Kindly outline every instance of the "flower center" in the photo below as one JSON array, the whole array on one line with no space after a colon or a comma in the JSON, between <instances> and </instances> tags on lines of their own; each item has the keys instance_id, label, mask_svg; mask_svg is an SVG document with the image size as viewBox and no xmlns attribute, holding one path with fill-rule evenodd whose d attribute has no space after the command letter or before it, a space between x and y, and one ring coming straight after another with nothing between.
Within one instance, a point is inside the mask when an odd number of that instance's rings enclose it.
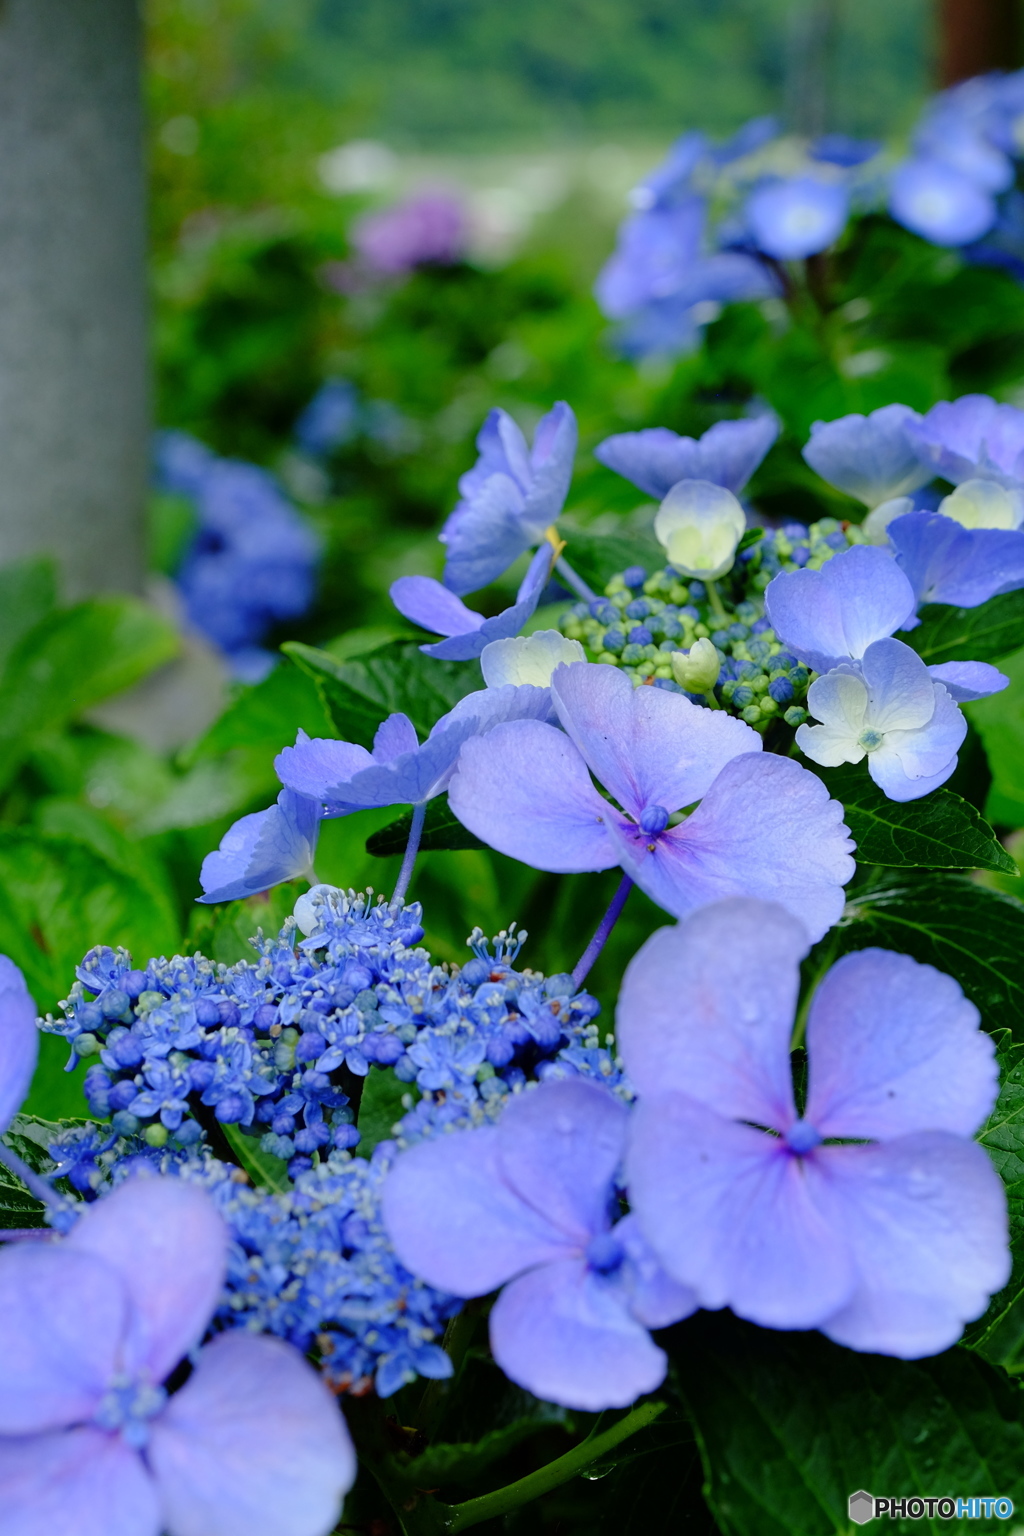
<instances>
[{"instance_id":1,"label":"flower center","mask_svg":"<svg viewBox=\"0 0 1024 1536\"><path fill-rule=\"evenodd\" d=\"M823 1139L817 1129L802 1117L794 1123L786 1133L785 1140L791 1151L799 1155L806 1154L821 1144Z\"/></svg>"},{"instance_id":2,"label":"flower center","mask_svg":"<svg viewBox=\"0 0 1024 1536\"><path fill-rule=\"evenodd\" d=\"M94 1422L101 1428L112 1432L119 1431L126 1443L136 1449L144 1448L149 1438L149 1420L161 1411L167 1399L167 1394L163 1387L156 1386L138 1377L118 1376L113 1379L94 1416Z\"/></svg>"},{"instance_id":3,"label":"flower center","mask_svg":"<svg viewBox=\"0 0 1024 1536\"><path fill-rule=\"evenodd\" d=\"M874 728L865 728L858 738L858 744L869 753L875 750L883 744L884 734Z\"/></svg>"},{"instance_id":4,"label":"flower center","mask_svg":"<svg viewBox=\"0 0 1024 1536\"><path fill-rule=\"evenodd\" d=\"M587 1248L585 1257L589 1267L600 1274L610 1274L620 1267L625 1255L622 1244L612 1231L598 1234L592 1238Z\"/></svg>"},{"instance_id":5,"label":"flower center","mask_svg":"<svg viewBox=\"0 0 1024 1536\"><path fill-rule=\"evenodd\" d=\"M644 808L639 819L639 824L642 831L650 835L657 835L664 831L668 824L669 818L669 811L661 805L651 805Z\"/></svg>"}]
</instances>

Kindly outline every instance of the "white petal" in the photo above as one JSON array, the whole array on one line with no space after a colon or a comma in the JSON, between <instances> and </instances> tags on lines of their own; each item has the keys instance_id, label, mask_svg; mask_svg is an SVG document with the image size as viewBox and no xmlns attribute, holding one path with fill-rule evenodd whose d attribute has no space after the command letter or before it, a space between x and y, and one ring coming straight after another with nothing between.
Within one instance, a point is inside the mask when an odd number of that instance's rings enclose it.
<instances>
[{"instance_id":1,"label":"white petal","mask_svg":"<svg viewBox=\"0 0 1024 1536\"><path fill-rule=\"evenodd\" d=\"M483 650L480 661L485 683L489 689L509 684L548 687L556 666L586 660L586 653L579 641L568 639L555 630L543 630L530 635L492 641Z\"/></svg>"}]
</instances>

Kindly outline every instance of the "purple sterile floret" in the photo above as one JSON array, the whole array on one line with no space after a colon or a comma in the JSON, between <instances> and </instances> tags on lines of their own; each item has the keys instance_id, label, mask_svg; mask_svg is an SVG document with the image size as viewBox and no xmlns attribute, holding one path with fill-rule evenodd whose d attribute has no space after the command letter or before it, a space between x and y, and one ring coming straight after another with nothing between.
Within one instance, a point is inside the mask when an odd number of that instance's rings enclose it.
<instances>
[{"instance_id":1,"label":"purple sterile floret","mask_svg":"<svg viewBox=\"0 0 1024 1536\"><path fill-rule=\"evenodd\" d=\"M812 423L810 440L803 449L803 458L823 479L871 507L915 490L932 477L933 468L921 462L915 443L908 434L907 426L920 420L918 413L900 403L879 408L868 415L853 414L828 422Z\"/></svg>"},{"instance_id":2,"label":"purple sterile floret","mask_svg":"<svg viewBox=\"0 0 1024 1536\"><path fill-rule=\"evenodd\" d=\"M520 428L502 408L491 410L478 436L479 460L459 481L460 500L439 534L448 551L443 584L459 595L479 589L501 575L522 553L540 540L561 511L571 478L577 439L576 416L567 404L559 401L538 423L530 449Z\"/></svg>"},{"instance_id":3,"label":"purple sterile floret","mask_svg":"<svg viewBox=\"0 0 1024 1536\"><path fill-rule=\"evenodd\" d=\"M1024 587L1024 532L992 528L969 529L939 512L911 511L889 523L887 533L898 564L909 580L919 603L940 602L962 607L976 607L995 595Z\"/></svg>"},{"instance_id":4,"label":"purple sterile floret","mask_svg":"<svg viewBox=\"0 0 1024 1536\"><path fill-rule=\"evenodd\" d=\"M752 418L716 423L699 439L682 436L666 428L651 428L636 432L616 434L604 440L594 450L595 458L660 501L682 479L705 479L738 495L775 441L780 427L776 416L769 412Z\"/></svg>"},{"instance_id":5,"label":"purple sterile floret","mask_svg":"<svg viewBox=\"0 0 1024 1536\"><path fill-rule=\"evenodd\" d=\"M5 955L0 955L0 1134L4 1131L26 1097L36 1064L38 1052L38 1034L35 1024L35 1007L20 969Z\"/></svg>"},{"instance_id":6,"label":"purple sterile floret","mask_svg":"<svg viewBox=\"0 0 1024 1536\"><path fill-rule=\"evenodd\" d=\"M981 394L967 394L952 402L941 401L907 429L923 461L929 464L934 472L955 484L974 478L991 478L1015 485L1024 479L1024 411Z\"/></svg>"},{"instance_id":7,"label":"purple sterile floret","mask_svg":"<svg viewBox=\"0 0 1024 1536\"><path fill-rule=\"evenodd\" d=\"M625 675L605 666L577 663L555 669L550 692L562 730L538 721L511 723L465 745L449 789L450 805L463 824L495 848L537 868L561 872L601 870L620 865L653 900L677 916L733 893L775 896L820 938L843 910L843 885L854 871L840 804L830 800L822 781L789 759L762 753L760 736L736 718L695 705L679 694L645 687L634 689ZM699 800L702 804L678 825L645 833L640 820L651 806L675 813ZM594 788L591 772L619 803L620 810Z\"/></svg>"},{"instance_id":8,"label":"purple sterile floret","mask_svg":"<svg viewBox=\"0 0 1024 1536\"><path fill-rule=\"evenodd\" d=\"M914 617L916 606L912 585L887 550L863 545L853 547L827 561L820 571L808 569L781 573L772 580L765 593L766 612L777 635L788 650L819 672L824 672L844 661L859 660L870 643L890 636Z\"/></svg>"},{"instance_id":9,"label":"purple sterile floret","mask_svg":"<svg viewBox=\"0 0 1024 1536\"><path fill-rule=\"evenodd\" d=\"M458 596L441 582L422 576L401 577L392 584L389 595L398 611L413 622L448 637L441 641L420 646L425 654L441 659L461 661L475 659L490 642L516 635L533 614L549 575L554 551L546 542L535 553L517 595L515 603L494 617L486 618L467 607Z\"/></svg>"},{"instance_id":10,"label":"purple sterile floret","mask_svg":"<svg viewBox=\"0 0 1024 1536\"><path fill-rule=\"evenodd\" d=\"M667 1358L652 1342L646 1328L667 1325L694 1310L693 1296L662 1273L630 1217L614 1224L616 1179L626 1142L627 1108L603 1088L579 1080L546 1083L513 1097L494 1126L459 1132L414 1147L397 1159L385 1182L382 1207L385 1223L402 1263L431 1284L468 1298L504 1287L489 1317L493 1357L511 1379L539 1397L589 1412L628 1404L663 1380Z\"/></svg>"},{"instance_id":11,"label":"purple sterile floret","mask_svg":"<svg viewBox=\"0 0 1024 1536\"><path fill-rule=\"evenodd\" d=\"M222 839L218 850L206 856L199 875L204 894L196 900L205 903L233 900L256 894L284 881L308 876L313 864L319 833L322 810L315 799L285 786L274 805L265 811L248 815L235 822Z\"/></svg>"},{"instance_id":12,"label":"purple sterile floret","mask_svg":"<svg viewBox=\"0 0 1024 1536\"><path fill-rule=\"evenodd\" d=\"M336 1402L298 1351L280 1341L235 1332L216 1339L199 1353L187 1383L171 1396L163 1384L180 1360L200 1343L221 1294L228 1258L228 1231L208 1194L175 1178L140 1177L126 1180L110 1197L86 1208L64 1242L13 1246L0 1253L0 1491L5 1529L18 1536L44 1529L74 1531L82 1536L142 1536L256 1528L272 1536L323 1536L336 1518L342 1496L355 1478L355 1455Z\"/></svg>"},{"instance_id":13,"label":"purple sterile floret","mask_svg":"<svg viewBox=\"0 0 1024 1536\"><path fill-rule=\"evenodd\" d=\"M801 259L819 253L835 242L845 226L849 212L849 199L845 187L838 181L824 181L805 176L783 181L766 182L752 193L746 204L745 216L754 244L768 255L780 260Z\"/></svg>"},{"instance_id":14,"label":"purple sterile floret","mask_svg":"<svg viewBox=\"0 0 1024 1536\"><path fill-rule=\"evenodd\" d=\"M913 1359L948 1348L1010 1275L1003 1183L984 1150L970 1139L992 1108L999 1083L993 1045L954 979L904 956L873 948L843 957L826 976L812 999L807 1025L808 1093L802 1117L796 1110L790 1068L790 1038L807 933L778 906L738 899L709 908L649 939L627 969L617 1013L620 1048L638 1095L626 1165L630 1203L646 1238L668 1272L709 1308L730 1307L740 1316L773 1328L818 1328L847 1347Z\"/></svg>"},{"instance_id":15,"label":"purple sterile floret","mask_svg":"<svg viewBox=\"0 0 1024 1536\"><path fill-rule=\"evenodd\" d=\"M890 183L889 210L896 221L935 244L945 246L962 246L977 240L991 228L997 217L997 206L992 194L956 168L931 155L917 155L898 166L892 175Z\"/></svg>"}]
</instances>

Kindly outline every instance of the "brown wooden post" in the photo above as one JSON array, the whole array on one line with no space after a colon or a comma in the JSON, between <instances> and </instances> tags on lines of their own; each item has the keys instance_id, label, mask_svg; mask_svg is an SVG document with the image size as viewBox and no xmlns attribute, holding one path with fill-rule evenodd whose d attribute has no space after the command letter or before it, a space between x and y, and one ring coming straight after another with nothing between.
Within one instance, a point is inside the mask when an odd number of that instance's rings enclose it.
<instances>
[{"instance_id":1,"label":"brown wooden post","mask_svg":"<svg viewBox=\"0 0 1024 1536\"><path fill-rule=\"evenodd\" d=\"M1021 66L1024 42L1021 0L938 0L937 10L938 32L938 65L939 85L946 87L965 79L997 69L1012 69Z\"/></svg>"}]
</instances>

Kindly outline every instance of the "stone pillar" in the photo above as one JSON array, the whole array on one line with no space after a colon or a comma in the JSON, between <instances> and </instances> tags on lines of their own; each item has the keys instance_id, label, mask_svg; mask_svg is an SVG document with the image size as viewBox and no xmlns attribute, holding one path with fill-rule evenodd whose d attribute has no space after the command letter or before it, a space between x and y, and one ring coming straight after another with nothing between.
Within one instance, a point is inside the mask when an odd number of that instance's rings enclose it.
<instances>
[{"instance_id":1,"label":"stone pillar","mask_svg":"<svg viewBox=\"0 0 1024 1536\"><path fill-rule=\"evenodd\" d=\"M139 589L143 572L143 521L149 430L146 338L144 172L140 78L141 30L138 0L0 0L0 563L42 551L58 556L65 594L74 596L104 588Z\"/></svg>"}]
</instances>

